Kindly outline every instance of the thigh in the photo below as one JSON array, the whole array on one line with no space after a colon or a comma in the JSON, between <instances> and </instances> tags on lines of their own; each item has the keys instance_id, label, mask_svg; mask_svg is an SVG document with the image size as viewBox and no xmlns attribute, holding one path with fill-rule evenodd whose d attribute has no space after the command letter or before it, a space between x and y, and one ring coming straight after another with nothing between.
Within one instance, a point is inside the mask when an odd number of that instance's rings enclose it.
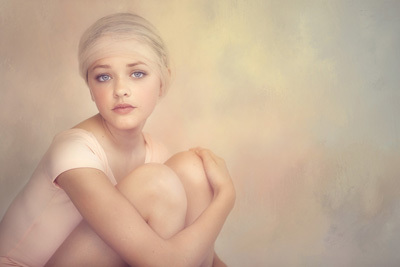
<instances>
[{"instance_id":1,"label":"thigh","mask_svg":"<svg viewBox=\"0 0 400 267\"><path fill-rule=\"evenodd\" d=\"M187 203L186 226L187 226L194 222L207 207L211 203L213 196L213 192L205 173L202 161L194 152L188 151L184 151L176 154L166 161L165 164L173 170L179 177L185 189L187 199Z\"/></svg>"},{"instance_id":2,"label":"thigh","mask_svg":"<svg viewBox=\"0 0 400 267\"><path fill-rule=\"evenodd\" d=\"M208 206L211 202L213 197L213 192L205 173L202 161L194 152L188 151L181 152L171 157L165 164L177 173L178 176L182 182L186 193L187 201L187 209L185 221L185 225L188 226L193 223ZM201 266L212 266L214 257L214 247L210 247L210 251L205 258Z\"/></svg>"},{"instance_id":3,"label":"thigh","mask_svg":"<svg viewBox=\"0 0 400 267\"><path fill-rule=\"evenodd\" d=\"M82 221L74 230L55 253L46 265L47 266L67 267L68 266L111 266L128 266L119 256L119 255L108 246L91 228L83 219Z\"/></svg>"},{"instance_id":4,"label":"thigh","mask_svg":"<svg viewBox=\"0 0 400 267\"><path fill-rule=\"evenodd\" d=\"M163 238L168 238L183 229L185 225L186 209L186 197L184 189L178 177L171 169L164 165L158 164L146 164L136 169L119 183L116 187L131 203L153 230ZM91 228L85 221L82 221L64 242L48 262L47 266L127 266L117 253L102 240Z\"/></svg>"}]
</instances>

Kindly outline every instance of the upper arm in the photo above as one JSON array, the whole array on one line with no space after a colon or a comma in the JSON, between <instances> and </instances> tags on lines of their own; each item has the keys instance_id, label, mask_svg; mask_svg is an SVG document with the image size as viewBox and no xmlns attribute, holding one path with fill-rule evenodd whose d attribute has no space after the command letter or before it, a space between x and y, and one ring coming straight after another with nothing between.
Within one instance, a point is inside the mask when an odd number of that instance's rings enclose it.
<instances>
[{"instance_id":1,"label":"upper arm","mask_svg":"<svg viewBox=\"0 0 400 267\"><path fill-rule=\"evenodd\" d=\"M215 241L232 206L230 194L222 193L215 197L206 210L189 226L166 241L158 236L149 226L130 202L112 184L103 171L95 168L75 168L61 173L56 179L58 184L67 194L82 216L101 239L112 248L130 265L139 266L192 266L200 263L204 256Z\"/></svg>"},{"instance_id":2,"label":"upper arm","mask_svg":"<svg viewBox=\"0 0 400 267\"><path fill-rule=\"evenodd\" d=\"M149 262L158 258L164 258L164 255L168 255L168 246L164 246L166 241L160 238L147 224L134 207L111 183L103 172L99 170L91 168L79 168L67 171L59 175L57 179L57 184L67 193L71 200L83 217L96 233L126 261L130 264L139 265L149 264Z\"/></svg>"}]
</instances>

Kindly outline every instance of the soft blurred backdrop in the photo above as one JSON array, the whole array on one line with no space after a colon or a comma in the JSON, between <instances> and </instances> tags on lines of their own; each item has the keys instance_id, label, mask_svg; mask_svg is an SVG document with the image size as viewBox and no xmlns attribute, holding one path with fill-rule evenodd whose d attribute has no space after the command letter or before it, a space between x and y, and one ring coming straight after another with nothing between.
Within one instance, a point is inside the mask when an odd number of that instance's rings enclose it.
<instances>
[{"instance_id":1,"label":"soft blurred backdrop","mask_svg":"<svg viewBox=\"0 0 400 267\"><path fill-rule=\"evenodd\" d=\"M231 266L399 266L400 262L400 99L400 1L358 0L309 0L276 1L268 0L206 0L202 1L156 0L141 1L129 0L112 1L104 0L0 0L0 216L30 176L55 134L97 113L85 84L78 74L76 53L79 37L86 28L98 18L114 12L134 12L147 18L159 29L169 49L173 65L173 83L168 95L161 101L146 129L167 144L173 152L198 145L209 147L226 159L237 188L237 202L216 244L217 253Z\"/></svg>"}]
</instances>

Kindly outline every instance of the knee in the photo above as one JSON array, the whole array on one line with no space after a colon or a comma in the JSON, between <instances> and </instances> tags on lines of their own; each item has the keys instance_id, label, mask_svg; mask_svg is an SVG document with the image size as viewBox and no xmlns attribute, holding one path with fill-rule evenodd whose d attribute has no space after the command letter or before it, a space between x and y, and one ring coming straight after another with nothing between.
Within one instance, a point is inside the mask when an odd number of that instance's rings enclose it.
<instances>
[{"instance_id":1,"label":"knee","mask_svg":"<svg viewBox=\"0 0 400 267\"><path fill-rule=\"evenodd\" d=\"M190 225L194 221L195 221L211 202L213 197L213 192L204 170L202 159L193 152L189 151L185 151L177 154L170 158L165 164L175 171L181 180L186 192L187 202L186 225Z\"/></svg>"},{"instance_id":2,"label":"knee","mask_svg":"<svg viewBox=\"0 0 400 267\"><path fill-rule=\"evenodd\" d=\"M142 214L143 217L148 218L155 211L164 210L167 212L182 213L186 212L187 203L185 191L182 183L175 172L170 168L162 164L148 163L137 168L117 184L117 188L133 205L137 207Z\"/></svg>"},{"instance_id":3,"label":"knee","mask_svg":"<svg viewBox=\"0 0 400 267\"><path fill-rule=\"evenodd\" d=\"M184 185L186 190L202 191L203 195L205 193L210 195L212 194L212 190L207 178L203 165L201 158L191 151L183 151L185 152L180 152L171 157L165 164L171 168L179 177Z\"/></svg>"}]
</instances>

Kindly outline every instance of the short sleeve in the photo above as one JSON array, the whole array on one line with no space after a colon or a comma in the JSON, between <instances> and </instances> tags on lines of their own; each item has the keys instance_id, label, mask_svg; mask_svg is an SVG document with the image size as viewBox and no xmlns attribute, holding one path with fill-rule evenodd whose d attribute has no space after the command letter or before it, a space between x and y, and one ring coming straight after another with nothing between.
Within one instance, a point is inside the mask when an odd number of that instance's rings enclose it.
<instances>
[{"instance_id":1,"label":"short sleeve","mask_svg":"<svg viewBox=\"0 0 400 267\"><path fill-rule=\"evenodd\" d=\"M104 164L97 150L96 145L93 139L88 133L84 133L81 131L68 131L60 134L55 137L46 155L46 167L48 175L53 183L61 173L69 170L79 168L94 168L106 172Z\"/></svg>"}]
</instances>

